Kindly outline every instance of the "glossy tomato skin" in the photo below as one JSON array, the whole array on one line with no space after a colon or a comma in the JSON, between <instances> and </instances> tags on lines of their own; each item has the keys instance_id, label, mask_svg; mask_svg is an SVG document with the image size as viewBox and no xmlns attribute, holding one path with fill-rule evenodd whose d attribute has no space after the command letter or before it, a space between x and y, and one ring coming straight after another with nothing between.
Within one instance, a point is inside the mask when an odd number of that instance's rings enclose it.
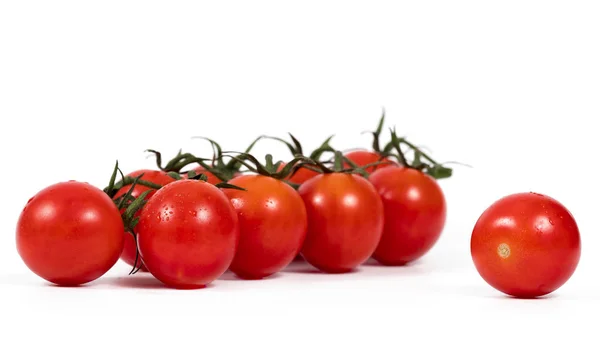
<instances>
[{"instance_id":1,"label":"glossy tomato skin","mask_svg":"<svg viewBox=\"0 0 600 348\"><path fill-rule=\"evenodd\" d=\"M153 183L164 186L176 180L163 171L142 169L132 172L126 175L135 178L142 174L144 175L139 179ZM136 245L135 240L132 234L127 232L125 233L123 250L120 257L124 262L133 267L136 259ZM157 191L146 186L140 185L136 185L131 194L133 197L137 197L147 191L152 191L145 197L148 201L153 195ZM114 197L117 198L123 196L128 192L132 185L126 185L117 192ZM135 267L140 269L140 271L147 271L140 258L138 256L138 261ZM138 210L137 216L139 216L139 212Z\"/></svg>"},{"instance_id":2,"label":"glossy tomato skin","mask_svg":"<svg viewBox=\"0 0 600 348\"><path fill-rule=\"evenodd\" d=\"M384 231L380 242L373 255L374 259L385 265L403 265L409 262L416 260L426 254L435 244L441 235L446 221L447 209L444 195L436 180L420 171L410 168L392 166L376 170L369 178L370 182L374 185L382 199L384 205L385 215Z\"/></svg>"},{"instance_id":3,"label":"glossy tomato skin","mask_svg":"<svg viewBox=\"0 0 600 348\"><path fill-rule=\"evenodd\" d=\"M202 181L186 179L174 182L158 190L142 209L139 222L135 229L137 234L139 251L149 272L169 287L184 289L202 288L216 279L226 271L232 262L238 242L239 230L237 215L226 195L215 186Z\"/></svg>"},{"instance_id":4,"label":"glossy tomato skin","mask_svg":"<svg viewBox=\"0 0 600 348\"><path fill-rule=\"evenodd\" d=\"M23 210L18 221L16 235L16 242L18 253L30 270L47 281L63 286L77 286L93 281L107 272L118 260L123 247L124 228L120 214L112 200L101 190L87 183L71 181L52 185L40 191L29 201Z\"/></svg>"},{"instance_id":5,"label":"glossy tomato skin","mask_svg":"<svg viewBox=\"0 0 600 348\"><path fill-rule=\"evenodd\" d=\"M382 163L375 166L366 167L365 171L370 174L379 169L392 166L397 166L397 163L394 162L387 158L381 158L381 155L371 151L361 150L357 150L346 153L344 156L356 164L357 166L362 167L373 163L382 162ZM344 163L344 168L350 168L350 164Z\"/></svg>"},{"instance_id":6,"label":"glossy tomato skin","mask_svg":"<svg viewBox=\"0 0 600 348\"><path fill-rule=\"evenodd\" d=\"M258 279L266 277L278 272L290 264L298 253L306 236L307 224L306 210L301 197L291 186L279 180L270 177L259 175L246 175L233 179L229 182L246 190L227 189L223 190L229 198L238 215L240 230L240 237L236 254L230 269L241 278L250 279Z\"/></svg>"},{"instance_id":7,"label":"glossy tomato skin","mask_svg":"<svg viewBox=\"0 0 600 348\"><path fill-rule=\"evenodd\" d=\"M518 193L501 198L484 211L474 226L471 239L471 255L477 270L486 282L498 290L510 296L522 298L531 298L543 296L554 291L564 284L574 273L579 261L581 252L580 234L575 219L563 205L551 197L535 193Z\"/></svg>"},{"instance_id":8,"label":"glossy tomato skin","mask_svg":"<svg viewBox=\"0 0 600 348\"><path fill-rule=\"evenodd\" d=\"M299 187L298 192L303 199L306 207L308 219L308 230L301 252L304 259L311 264L324 272L333 273L349 272L368 260L376 248L383 232L384 214L382 201L372 185L364 178L358 175L343 173L318 174L319 175L307 181Z\"/></svg>"}]
</instances>

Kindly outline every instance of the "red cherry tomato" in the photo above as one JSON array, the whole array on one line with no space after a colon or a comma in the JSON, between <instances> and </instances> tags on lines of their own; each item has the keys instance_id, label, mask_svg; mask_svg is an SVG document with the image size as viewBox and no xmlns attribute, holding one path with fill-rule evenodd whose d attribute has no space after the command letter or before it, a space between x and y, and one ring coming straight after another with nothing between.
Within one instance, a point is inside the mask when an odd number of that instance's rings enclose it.
<instances>
[{"instance_id":1,"label":"red cherry tomato","mask_svg":"<svg viewBox=\"0 0 600 348\"><path fill-rule=\"evenodd\" d=\"M570 212L560 203L551 197L534 193L517 193L500 199L486 209L475 224L471 239L471 254L477 270L486 282L498 290L514 297L531 298L546 295L561 287L573 274L579 262L581 250L580 234L576 222Z\"/></svg>"},{"instance_id":2,"label":"red cherry tomato","mask_svg":"<svg viewBox=\"0 0 600 348\"><path fill-rule=\"evenodd\" d=\"M386 167L376 171L368 178L381 196L384 205L385 215L384 231L380 242L373 255L374 260L386 265L402 265L420 258L430 250L439 238L444 227L446 218L446 204L443 192L435 179L424 173L415 169L400 167Z\"/></svg>"},{"instance_id":3,"label":"red cherry tomato","mask_svg":"<svg viewBox=\"0 0 600 348\"><path fill-rule=\"evenodd\" d=\"M296 172L286 179L288 181L294 184L295 184L299 185L312 178L319 174L319 173L310 169L306 168L299 168ZM277 169L280 170L287 164L282 162Z\"/></svg>"},{"instance_id":4,"label":"red cherry tomato","mask_svg":"<svg viewBox=\"0 0 600 348\"><path fill-rule=\"evenodd\" d=\"M139 179L141 180L151 182L163 186L175 181L174 179L164 172L156 170L139 170L128 174L127 176L135 178L142 174L144 175ZM124 246L120 258L129 265L133 266L135 262L137 253L135 240L130 233L125 233L125 237ZM146 186L137 184L131 194L133 197L137 197L147 191L152 191L145 197L148 201L154 194L156 190L150 188ZM117 198L126 194L132 186L130 185L126 185L117 192L114 197ZM147 271L140 258L138 256L138 262L135 266L136 268L140 268L140 271ZM138 210L137 216L139 216L139 212Z\"/></svg>"},{"instance_id":5,"label":"red cherry tomato","mask_svg":"<svg viewBox=\"0 0 600 348\"><path fill-rule=\"evenodd\" d=\"M294 258L298 253L306 236L307 222L306 210L301 197L290 185L273 178L260 175L245 175L231 180L229 183L243 188L247 191L232 189L223 190L229 198L238 215L240 227L240 238L236 254L230 269L241 278L256 279L267 277L285 268Z\"/></svg>"},{"instance_id":6,"label":"red cherry tomato","mask_svg":"<svg viewBox=\"0 0 600 348\"><path fill-rule=\"evenodd\" d=\"M16 233L16 241L18 253L30 270L47 281L64 286L75 286L90 282L105 274L118 260L123 247L124 229L120 213L111 199L101 190L89 184L72 181L52 185L40 191L26 205L19 218Z\"/></svg>"},{"instance_id":7,"label":"red cherry tomato","mask_svg":"<svg viewBox=\"0 0 600 348\"><path fill-rule=\"evenodd\" d=\"M357 175L341 173L320 174L301 185L298 191L304 201L308 217L308 232L301 253L306 261L323 271L333 273L349 272L364 262L372 255L382 235L384 218L382 201L372 185L366 179Z\"/></svg>"},{"instance_id":8,"label":"red cherry tomato","mask_svg":"<svg viewBox=\"0 0 600 348\"><path fill-rule=\"evenodd\" d=\"M357 150L346 153L344 156L360 167L362 167L373 163L384 162L375 166L366 167L365 171L370 174L379 169L391 166L396 166L396 163L387 158L381 158L381 155L371 151L361 150ZM344 168L350 168L350 164L344 163Z\"/></svg>"},{"instance_id":9,"label":"red cherry tomato","mask_svg":"<svg viewBox=\"0 0 600 348\"><path fill-rule=\"evenodd\" d=\"M238 241L239 231L237 215L226 195L218 188L205 182L196 180L181 180L172 183L158 190L142 209L139 222L135 229L137 234L139 251L149 272L169 287L184 289L202 288L223 274L229 267L233 259Z\"/></svg>"}]
</instances>

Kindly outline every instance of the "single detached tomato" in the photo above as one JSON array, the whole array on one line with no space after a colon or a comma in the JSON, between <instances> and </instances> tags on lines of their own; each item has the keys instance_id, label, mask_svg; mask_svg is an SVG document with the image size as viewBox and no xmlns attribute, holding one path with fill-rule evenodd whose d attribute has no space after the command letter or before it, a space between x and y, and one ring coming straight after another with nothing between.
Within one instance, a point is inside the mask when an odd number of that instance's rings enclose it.
<instances>
[{"instance_id":1,"label":"single detached tomato","mask_svg":"<svg viewBox=\"0 0 600 348\"><path fill-rule=\"evenodd\" d=\"M296 172L286 179L288 181L294 184L295 184L299 185L312 178L318 175L320 173L307 168L299 168ZM282 168L285 167L286 163L281 163L279 166L278 170L284 169Z\"/></svg>"},{"instance_id":2,"label":"single detached tomato","mask_svg":"<svg viewBox=\"0 0 600 348\"><path fill-rule=\"evenodd\" d=\"M376 248L382 235L384 220L383 204L376 190L365 178L354 174L340 173L320 174L307 181L299 187L298 191L305 203L308 219L308 229L306 238L301 252L304 259L314 266L325 272L334 273L348 272L365 262L372 254Z\"/></svg>"},{"instance_id":3,"label":"single detached tomato","mask_svg":"<svg viewBox=\"0 0 600 348\"><path fill-rule=\"evenodd\" d=\"M486 282L498 290L514 297L529 298L538 297L551 293L561 286L572 276L579 262L581 250L580 234L575 219L563 205L551 197L534 193L518 193L501 198L484 211L474 226L471 239L471 254L477 270Z\"/></svg>"},{"instance_id":4,"label":"single detached tomato","mask_svg":"<svg viewBox=\"0 0 600 348\"><path fill-rule=\"evenodd\" d=\"M369 180L375 187L382 199L385 212L385 218L384 231L380 242L373 255L374 259L385 265L402 265L420 258L431 249L439 238L444 227L446 218L446 204L444 194L435 179L420 171L410 168L392 166L379 169L369 176Z\"/></svg>"},{"instance_id":5,"label":"single detached tomato","mask_svg":"<svg viewBox=\"0 0 600 348\"><path fill-rule=\"evenodd\" d=\"M164 186L176 180L163 171L153 170L139 170L128 174L127 176L135 178L142 174L144 175L139 179L145 181ZM134 266L137 252L135 240L130 233L125 233L125 238L123 250L120 257L122 260L131 266ZM148 201L154 194L156 190L150 188L141 184L137 184L134 188L131 194L133 197L137 197L147 191L152 191L145 197ZM114 197L115 199L124 195L128 192L132 185L127 185L118 190ZM136 268L140 268L141 271L147 271L140 258L138 256L138 262L135 266Z\"/></svg>"},{"instance_id":6,"label":"single detached tomato","mask_svg":"<svg viewBox=\"0 0 600 348\"><path fill-rule=\"evenodd\" d=\"M379 169L391 166L395 166L398 164L387 158L382 158L381 155L371 151L361 150L357 150L346 153L344 156L360 167L379 162L383 162L375 166L366 167L365 171L370 174ZM344 163L344 168L350 168L350 164Z\"/></svg>"},{"instance_id":7,"label":"single detached tomato","mask_svg":"<svg viewBox=\"0 0 600 348\"><path fill-rule=\"evenodd\" d=\"M52 185L42 190L29 200L21 214L17 224L16 241L18 253L30 270L47 281L64 286L76 286L95 280L107 272L118 260L123 247L124 228L120 213L111 199L101 190L87 183L71 181Z\"/></svg>"},{"instance_id":8,"label":"single detached tomato","mask_svg":"<svg viewBox=\"0 0 600 348\"><path fill-rule=\"evenodd\" d=\"M256 279L267 277L285 268L295 257L299 252L306 235L307 223L306 209L300 195L289 185L279 180L264 175L244 175L228 182L246 190L224 189L238 215L240 230L240 238L236 254L230 269L241 278Z\"/></svg>"},{"instance_id":9,"label":"single detached tomato","mask_svg":"<svg viewBox=\"0 0 600 348\"><path fill-rule=\"evenodd\" d=\"M237 214L226 195L214 185L202 181L187 179L171 183L158 190L142 209L139 222L135 229L137 234L139 251L149 272L169 287L184 289L202 288L223 274L232 262L238 242L239 230Z\"/></svg>"}]
</instances>

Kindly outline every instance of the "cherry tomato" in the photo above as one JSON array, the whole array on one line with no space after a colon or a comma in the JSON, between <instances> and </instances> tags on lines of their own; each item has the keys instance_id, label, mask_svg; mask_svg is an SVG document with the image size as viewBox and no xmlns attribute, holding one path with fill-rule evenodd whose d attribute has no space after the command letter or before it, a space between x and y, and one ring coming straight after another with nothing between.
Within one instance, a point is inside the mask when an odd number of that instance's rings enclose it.
<instances>
[{"instance_id":1,"label":"cherry tomato","mask_svg":"<svg viewBox=\"0 0 600 348\"><path fill-rule=\"evenodd\" d=\"M325 272L334 273L348 272L365 262L375 250L383 232L384 216L383 204L376 190L366 179L358 175L343 173L320 174L301 185L298 191L305 203L308 219L308 229L306 238L301 252L304 259L314 266Z\"/></svg>"},{"instance_id":2,"label":"cherry tomato","mask_svg":"<svg viewBox=\"0 0 600 348\"><path fill-rule=\"evenodd\" d=\"M375 166L366 167L365 171L370 174L379 169L391 166L396 166L396 163L387 158L382 158L381 155L371 151L361 150L357 150L346 153L344 156L353 162L358 166L362 167L373 163L384 162ZM350 164L344 163L344 168L350 168Z\"/></svg>"},{"instance_id":3,"label":"cherry tomato","mask_svg":"<svg viewBox=\"0 0 600 348\"><path fill-rule=\"evenodd\" d=\"M17 224L16 243L19 254L30 270L47 281L64 286L75 286L91 282L106 273L118 260L123 247L124 228L120 213L111 199L101 190L87 183L71 181L52 185L38 192L27 204L21 214Z\"/></svg>"},{"instance_id":4,"label":"cherry tomato","mask_svg":"<svg viewBox=\"0 0 600 348\"><path fill-rule=\"evenodd\" d=\"M551 197L534 193L516 193L500 199L487 208L476 222L471 236L471 255L477 270L486 282L498 290L513 297L530 298L546 295L561 287L573 274L579 262L581 251L580 233L574 217L563 205Z\"/></svg>"},{"instance_id":5,"label":"cherry tomato","mask_svg":"<svg viewBox=\"0 0 600 348\"><path fill-rule=\"evenodd\" d=\"M446 204L444 195L436 180L424 173L415 169L400 167L388 167L379 169L369 176L369 180L373 184L380 195L384 204L385 216L384 231L380 242L373 255L374 259L385 265L402 265L420 258L432 248L439 238L444 227L446 218Z\"/></svg>"},{"instance_id":6,"label":"cherry tomato","mask_svg":"<svg viewBox=\"0 0 600 348\"><path fill-rule=\"evenodd\" d=\"M313 177L314 177L320 173L307 168L299 168L295 173L286 179L288 181L294 184L300 185L301 184ZM279 166L278 170L281 170L286 164L282 162Z\"/></svg>"},{"instance_id":7,"label":"cherry tomato","mask_svg":"<svg viewBox=\"0 0 600 348\"><path fill-rule=\"evenodd\" d=\"M135 229L137 234L139 251L149 272L169 287L184 289L202 288L223 274L232 262L238 242L239 230L237 214L226 195L214 185L202 181L187 179L171 183L158 190L142 209L139 222Z\"/></svg>"},{"instance_id":8,"label":"cherry tomato","mask_svg":"<svg viewBox=\"0 0 600 348\"><path fill-rule=\"evenodd\" d=\"M280 271L290 263L298 253L306 236L307 222L306 210L301 197L291 186L279 180L267 176L257 175L245 175L231 180L229 183L243 188L247 191L232 189L223 190L229 198L238 215L240 227L240 238L236 254L230 269L241 278L258 279L266 277Z\"/></svg>"},{"instance_id":9,"label":"cherry tomato","mask_svg":"<svg viewBox=\"0 0 600 348\"><path fill-rule=\"evenodd\" d=\"M151 182L163 186L175 181L175 180L166 173L162 171L154 170L139 170L128 174L127 176L135 178L142 174L144 175L139 179L141 180ZM125 233L125 238L123 250L120 257L122 260L131 266L133 266L135 262L137 253L135 240L130 233ZM149 187L137 184L131 194L133 197L137 197L147 191L152 191L145 197L148 201L154 194L156 190L149 188ZM117 192L114 197L117 198L126 194L132 186L130 185L126 185ZM140 271L147 271L140 258L138 256L138 262L135 266L136 268L140 268ZM137 215L139 217L139 210Z\"/></svg>"}]
</instances>

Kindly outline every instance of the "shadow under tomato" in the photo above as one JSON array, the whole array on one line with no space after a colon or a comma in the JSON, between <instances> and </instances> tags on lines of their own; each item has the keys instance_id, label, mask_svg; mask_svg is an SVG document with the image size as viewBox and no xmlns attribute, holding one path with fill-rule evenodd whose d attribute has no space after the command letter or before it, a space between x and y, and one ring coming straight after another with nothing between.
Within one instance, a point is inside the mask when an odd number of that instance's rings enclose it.
<instances>
[{"instance_id":1,"label":"shadow under tomato","mask_svg":"<svg viewBox=\"0 0 600 348\"><path fill-rule=\"evenodd\" d=\"M384 264L378 261L373 258L369 258L363 265L364 266L372 267L393 268L403 268L416 267L422 264L422 259L419 259L409 262L403 264L391 265Z\"/></svg>"},{"instance_id":2,"label":"shadow under tomato","mask_svg":"<svg viewBox=\"0 0 600 348\"><path fill-rule=\"evenodd\" d=\"M499 299L517 301L537 301L548 300L556 297L555 293L551 293L546 295L538 297L517 297L504 294L500 294L495 296L495 298Z\"/></svg>"},{"instance_id":3,"label":"shadow under tomato","mask_svg":"<svg viewBox=\"0 0 600 348\"><path fill-rule=\"evenodd\" d=\"M297 256L293 259L291 263L293 264L298 263L306 263L305 259L301 256L299 255Z\"/></svg>"},{"instance_id":4,"label":"shadow under tomato","mask_svg":"<svg viewBox=\"0 0 600 348\"><path fill-rule=\"evenodd\" d=\"M305 274L326 275L330 276L339 274L340 275L348 274L352 274L360 272L360 268L355 268L351 270L345 272L331 273L325 272L320 270L306 262L301 262L297 263L292 263L281 272L286 273Z\"/></svg>"},{"instance_id":5,"label":"shadow under tomato","mask_svg":"<svg viewBox=\"0 0 600 348\"><path fill-rule=\"evenodd\" d=\"M369 258L363 265L363 266L370 267L386 267L384 268L391 267L404 267L411 264L407 264L399 265L395 266L385 265L379 262L373 258Z\"/></svg>"},{"instance_id":6,"label":"shadow under tomato","mask_svg":"<svg viewBox=\"0 0 600 348\"><path fill-rule=\"evenodd\" d=\"M150 289L173 290L201 290L213 287L213 284L209 284L201 288L175 288L167 286L154 277L149 273L143 272L145 273L138 273L133 275L129 275L114 277L110 277L105 280L106 284L118 287L125 288Z\"/></svg>"},{"instance_id":7,"label":"shadow under tomato","mask_svg":"<svg viewBox=\"0 0 600 348\"><path fill-rule=\"evenodd\" d=\"M386 276L393 275L416 276L427 276L436 273L451 273L454 267L447 264L437 264L427 259L419 259L400 265L389 265L383 264L374 259L371 258L361 266L365 269L367 274L375 276L382 275Z\"/></svg>"},{"instance_id":8,"label":"shadow under tomato","mask_svg":"<svg viewBox=\"0 0 600 348\"><path fill-rule=\"evenodd\" d=\"M486 285L482 285L480 286L461 286L456 288L451 292L465 296L472 297L486 298L491 299L509 301L534 301L549 300L558 296L554 293L551 293L544 296L538 297L526 297L524 298L511 296L503 293L492 288ZM448 292L449 288L444 290Z\"/></svg>"},{"instance_id":9,"label":"shadow under tomato","mask_svg":"<svg viewBox=\"0 0 600 348\"><path fill-rule=\"evenodd\" d=\"M158 289L165 289L167 288L164 284L154 277L147 273L139 273L141 274L127 275L109 278L107 279L107 283L114 286L126 288Z\"/></svg>"},{"instance_id":10,"label":"shadow under tomato","mask_svg":"<svg viewBox=\"0 0 600 348\"><path fill-rule=\"evenodd\" d=\"M276 273L266 277L262 278L252 279L242 278L238 276L234 273L230 271L225 272L222 276L218 278L219 280L228 281L244 281L248 282L257 281L263 281L275 279L279 278L282 276L280 273Z\"/></svg>"},{"instance_id":11,"label":"shadow under tomato","mask_svg":"<svg viewBox=\"0 0 600 348\"><path fill-rule=\"evenodd\" d=\"M93 281L88 283L75 285L61 285L49 282L45 283L45 286L49 287L58 288L84 288L92 286L97 282Z\"/></svg>"}]
</instances>

